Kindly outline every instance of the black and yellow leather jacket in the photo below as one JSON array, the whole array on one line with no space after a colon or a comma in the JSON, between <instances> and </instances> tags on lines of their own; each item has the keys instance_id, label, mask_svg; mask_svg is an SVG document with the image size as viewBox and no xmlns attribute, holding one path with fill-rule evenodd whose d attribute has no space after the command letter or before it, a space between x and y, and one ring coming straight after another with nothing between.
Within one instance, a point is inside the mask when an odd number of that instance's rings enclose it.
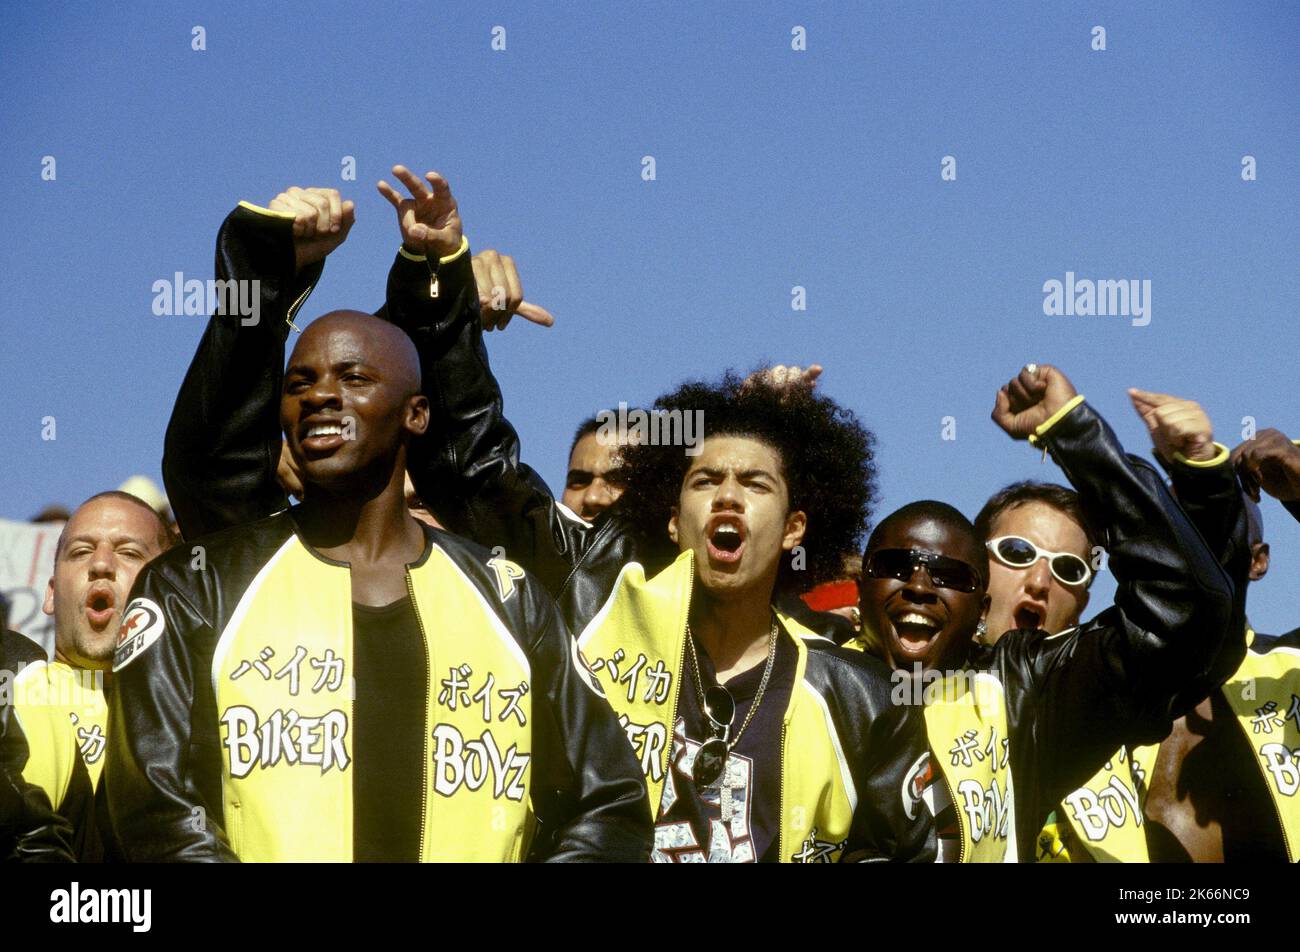
<instances>
[{"instance_id":1,"label":"black and yellow leather jacket","mask_svg":"<svg viewBox=\"0 0 1300 952\"><path fill-rule=\"evenodd\" d=\"M0 677L6 682L5 700L0 703L0 862L73 862L73 828L69 821L54 809L44 789L24 779L23 772L30 756L31 748L11 700L16 679L28 665L46 661L45 652L35 643L8 629L0 629ZM88 810L91 804L91 789L83 767L80 784L69 784L72 799L62 805L63 809Z\"/></svg>"},{"instance_id":2,"label":"black and yellow leather jacket","mask_svg":"<svg viewBox=\"0 0 1300 952\"><path fill-rule=\"evenodd\" d=\"M119 852L127 859L349 859L351 822L348 723L351 702L344 684L296 693L297 681L231 675L267 649L295 657L299 647L332 670L346 670L353 633L349 569L319 556L300 539L274 476L280 450L278 408L288 324L320 276L320 266L295 276L291 218L243 202L224 221L217 242L217 278L259 281L261 311L256 324L230 313L213 316L182 386L168 431L163 473L182 529L191 543L200 536L205 569L191 569L191 545L180 546L142 570L125 617L150 634L128 633L118 650L105 773L109 818ZM439 773L426 749L426 800L420 856L426 859L646 859L651 835L644 782L612 712L579 662L575 644L542 588L517 567L461 539L430 530L425 555L406 572L429 661L426 736L447 744L453 733L494 771L491 784L475 773L460 785L450 760ZM489 723L438 685L460 666L518 688L508 719ZM451 306L461 293L449 288L442 300ZM428 268L421 263L423 289L429 292Z\"/></svg>"},{"instance_id":3,"label":"black and yellow leather jacket","mask_svg":"<svg viewBox=\"0 0 1300 952\"><path fill-rule=\"evenodd\" d=\"M196 572L188 545L173 550L145 566L133 589L115 659L105 780L111 836L121 857L135 861L349 861L352 856L352 605L350 567L317 555L298 535L292 511L202 539L205 567ZM425 553L405 573L427 655L421 860L515 861L526 857L644 861L651 840L644 782L615 718L579 662L577 649L545 592L519 569L466 541L429 528Z\"/></svg>"}]
</instances>

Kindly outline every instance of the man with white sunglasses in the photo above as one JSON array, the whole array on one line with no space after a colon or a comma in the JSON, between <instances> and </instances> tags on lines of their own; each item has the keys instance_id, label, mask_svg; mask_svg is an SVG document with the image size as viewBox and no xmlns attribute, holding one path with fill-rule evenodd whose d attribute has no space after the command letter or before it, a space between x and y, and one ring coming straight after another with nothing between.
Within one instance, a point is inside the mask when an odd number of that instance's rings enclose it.
<instances>
[{"instance_id":1,"label":"man with white sunglasses","mask_svg":"<svg viewBox=\"0 0 1300 952\"><path fill-rule=\"evenodd\" d=\"M990 498L975 519L976 530L987 542L990 570L988 591L992 601L980 638L991 645L1008 630L1041 629L1053 634L1078 624L1087 606L1095 556L1101 551L1085 522L1076 491L1051 483L1027 481L1010 484Z\"/></svg>"}]
</instances>

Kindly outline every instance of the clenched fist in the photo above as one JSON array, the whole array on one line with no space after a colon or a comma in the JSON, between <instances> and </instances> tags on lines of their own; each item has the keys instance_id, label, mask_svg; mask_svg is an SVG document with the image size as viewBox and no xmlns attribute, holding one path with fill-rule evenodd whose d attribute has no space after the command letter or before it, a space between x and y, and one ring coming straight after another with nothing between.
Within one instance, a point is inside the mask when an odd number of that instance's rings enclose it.
<instances>
[{"instance_id":1,"label":"clenched fist","mask_svg":"<svg viewBox=\"0 0 1300 952\"><path fill-rule=\"evenodd\" d=\"M1274 428L1258 431L1254 439L1245 441L1232 451L1232 459L1245 487L1255 501L1260 501L1260 489L1282 502L1300 501L1300 446L1296 446L1282 433Z\"/></svg>"},{"instance_id":2,"label":"clenched fist","mask_svg":"<svg viewBox=\"0 0 1300 952\"><path fill-rule=\"evenodd\" d=\"M1133 406L1148 428L1156 453L1167 461L1173 461L1175 452L1192 461L1208 461L1216 455L1211 422L1201 406L1195 402L1170 395L1130 388L1128 392Z\"/></svg>"},{"instance_id":3,"label":"clenched fist","mask_svg":"<svg viewBox=\"0 0 1300 952\"><path fill-rule=\"evenodd\" d=\"M408 252L432 258L442 258L453 254L459 250L462 240L462 225L457 206L446 179L433 170L424 174L428 186L403 165L394 165L391 172L410 192L411 198L404 198L383 179L377 183L378 191L395 207L404 244Z\"/></svg>"},{"instance_id":4,"label":"clenched fist","mask_svg":"<svg viewBox=\"0 0 1300 952\"><path fill-rule=\"evenodd\" d=\"M343 201L338 190L323 188L301 188L294 186L276 196L269 204L270 210L294 215L293 230L296 268L299 272L305 267L322 260L345 240L355 220L353 201Z\"/></svg>"},{"instance_id":5,"label":"clenched fist","mask_svg":"<svg viewBox=\"0 0 1300 952\"><path fill-rule=\"evenodd\" d=\"M1029 364L998 391L992 416L993 421L1014 439L1028 439L1037 429L1077 395L1074 387L1064 373L1049 365Z\"/></svg>"}]
</instances>

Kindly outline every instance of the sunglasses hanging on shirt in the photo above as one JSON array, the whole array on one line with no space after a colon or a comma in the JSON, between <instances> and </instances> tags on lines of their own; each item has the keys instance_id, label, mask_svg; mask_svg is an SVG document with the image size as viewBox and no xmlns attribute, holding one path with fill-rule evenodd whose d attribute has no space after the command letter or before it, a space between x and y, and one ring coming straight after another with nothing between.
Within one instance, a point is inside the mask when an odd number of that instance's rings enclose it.
<instances>
[{"instance_id":1,"label":"sunglasses hanging on shirt","mask_svg":"<svg viewBox=\"0 0 1300 952\"><path fill-rule=\"evenodd\" d=\"M691 771L692 778L698 789L716 785L723 777L730 751L736 746L762 701L775 662L778 628L774 619L769 635L768 654L762 679L749 710L734 738L730 735L736 712L736 704L732 695L723 685L716 684L704 689L693 636L688 623L686 630L687 646L692 666L698 701L709 722L713 736L703 744L696 754Z\"/></svg>"}]
</instances>

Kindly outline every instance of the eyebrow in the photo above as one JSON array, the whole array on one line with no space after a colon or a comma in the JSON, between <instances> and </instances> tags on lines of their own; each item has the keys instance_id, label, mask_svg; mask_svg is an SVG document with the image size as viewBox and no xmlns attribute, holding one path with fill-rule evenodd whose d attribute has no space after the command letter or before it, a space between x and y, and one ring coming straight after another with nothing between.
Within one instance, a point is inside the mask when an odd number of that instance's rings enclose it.
<instances>
[{"instance_id":1,"label":"eyebrow","mask_svg":"<svg viewBox=\"0 0 1300 952\"><path fill-rule=\"evenodd\" d=\"M148 547L149 541L126 535L117 535L110 540L114 548L128 544ZM98 540L95 536L82 533L64 540L62 548L65 551L78 543L84 543L97 544Z\"/></svg>"},{"instance_id":2,"label":"eyebrow","mask_svg":"<svg viewBox=\"0 0 1300 952\"><path fill-rule=\"evenodd\" d=\"M775 481L776 477L771 473L760 468L753 468L737 472L738 479L751 479L757 477L763 477ZM690 472L691 476L703 474L715 478L725 475L725 471L709 467L698 467Z\"/></svg>"},{"instance_id":3,"label":"eyebrow","mask_svg":"<svg viewBox=\"0 0 1300 952\"><path fill-rule=\"evenodd\" d=\"M329 369L337 374L350 369L360 367L372 373L379 373L378 368L371 364L361 357L350 357L330 365ZM291 364L285 371L286 377L296 374L310 375L315 372L313 368L303 364Z\"/></svg>"}]
</instances>

